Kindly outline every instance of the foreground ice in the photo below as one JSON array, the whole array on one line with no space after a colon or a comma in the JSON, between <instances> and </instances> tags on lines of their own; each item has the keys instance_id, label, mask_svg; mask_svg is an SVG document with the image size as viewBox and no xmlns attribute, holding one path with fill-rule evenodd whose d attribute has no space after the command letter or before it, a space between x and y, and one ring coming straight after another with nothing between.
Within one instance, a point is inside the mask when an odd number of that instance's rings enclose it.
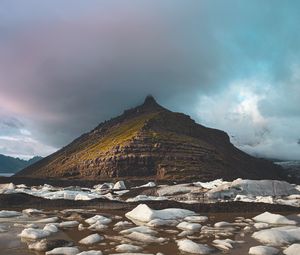
<instances>
[{"instance_id":1,"label":"foreground ice","mask_svg":"<svg viewBox=\"0 0 300 255\"><path fill-rule=\"evenodd\" d=\"M256 247L251 247L249 250L249 254L252 255L275 255L279 253L279 250L273 247L267 246L254 246Z\"/></svg>"},{"instance_id":2,"label":"foreground ice","mask_svg":"<svg viewBox=\"0 0 300 255\"><path fill-rule=\"evenodd\" d=\"M293 244L287 248L283 251L284 254L289 255L299 255L300 251L300 244Z\"/></svg>"},{"instance_id":3,"label":"foreground ice","mask_svg":"<svg viewBox=\"0 0 300 255\"><path fill-rule=\"evenodd\" d=\"M128 244L120 244L122 245L118 245L116 248L116 251L119 252L137 252L142 250L142 247L134 245Z\"/></svg>"},{"instance_id":4,"label":"foreground ice","mask_svg":"<svg viewBox=\"0 0 300 255\"><path fill-rule=\"evenodd\" d=\"M56 248L50 251L46 252L46 255L76 255L80 252L78 248L74 247L59 247L57 248Z\"/></svg>"},{"instance_id":5,"label":"foreground ice","mask_svg":"<svg viewBox=\"0 0 300 255\"><path fill-rule=\"evenodd\" d=\"M254 221L258 222L262 222L271 224L284 225L296 225L297 223L296 221L290 220L284 216L278 214L274 214L267 212L265 212L253 218Z\"/></svg>"},{"instance_id":6,"label":"foreground ice","mask_svg":"<svg viewBox=\"0 0 300 255\"><path fill-rule=\"evenodd\" d=\"M50 236L51 232L43 229L26 228L21 232L21 234L19 236L26 239L39 239L44 238Z\"/></svg>"},{"instance_id":7,"label":"foreground ice","mask_svg":"<svg viewBox=\"0 0 300 255\"><path fill-rule=\"evenodd\" d=\"M191 216L195 215L195 212L188 210L175 208L171 208L160 210L153 210L150 208L145 204L140 204L135 208L131 211L125 214L126 217L131 220L146 223L151 221L152 220L156 219L167 220L171 220L182 219L188 216Z\"/></svg>"},{"instance_id":8,"label":"foreground ice","mask_svg":"<svg viewBox=\"0 0 300 255\"><path fill-rule=\"evenodd\" d=\"M258 241L265 244L277 246L280 246L300 241L300 228L298 227L276 227L278 228L274 228L262 230L253 233L252 237Z\"/></svg>"},{"instance_id":9,"label":"foreground ice","mask_svg":"<svg viewBox=\"0 0 300 255\"><path fill-rule=\"evenodd\" d=\"M88 251L84 251L77 254L78 255L100 255L104 254L100 251L92 250Z\"/></svg>"},{"instance_id":10,"label":"foreground ice","mask_svg":"<svg viewBox=\"0 0 300 255\"><path fill-rule=\"evenodd\" d=\"M137 232L133 232L125 236L127 237L127 238L138 241L144 243L150 244L151 243L162 243L168 240L166 238L151 236L153 235Z\"/></svg>"},{"instance_id":11,"label":"foreground ice","mask_svg":"<svg viewBox=\"0 0 300 255\"><path fill-rule=\"evenodd\" d=\"M212 252L212 249L206 245L196 243L188 239L185 239L177 241L177 244L180 251L196 254L208 254Z\"/></svg>"},{"instance_id":12,"label":"foreground ice","mask_svg":"<svg viewBox=\"0 0 300 255\"><path fill-rule=\"evenodd\" d=\"M97 234L93 234L88 236L84 238L79 241L80 244L90 245L96 243L97 243L103 240L104 238L96 233Z\"/></svg>"}]
</instances>

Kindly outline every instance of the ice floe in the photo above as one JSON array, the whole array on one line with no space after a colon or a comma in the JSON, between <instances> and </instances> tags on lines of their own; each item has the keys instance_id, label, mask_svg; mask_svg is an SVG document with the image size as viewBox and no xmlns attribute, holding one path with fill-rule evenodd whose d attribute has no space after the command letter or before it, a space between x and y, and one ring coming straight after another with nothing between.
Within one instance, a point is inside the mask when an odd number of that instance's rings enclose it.
<instances>
[{"instance_id":1,"label":"ice floe","mask_svg":"<svg viewBox=\"0 0 300 255\"><path fill-rule=\"evenodd\" d=\"M88 251L84 251L77 254L78 255L100 255L104 254L100 251L92 250Z\"/></svg>"},{"instance_id":2,"label":"ice floe","mask_svg":"<svg viewBox=\"0 0 300 255\"><path fill-rule=\"evenodd\" d=\"M96 223L97 222L98 222L105 225L106 224L112 223L111 222L112 220L111 219L101 215L96 215L92 217L85 220L85 222L91 225Z\"/></svg>"},{"instance_id":3,"label":"ice floe","mask_svg":"<svg viewBox=\"0 0 300 255\"><path fill-rule=\"evenodd\" d=\"M297 223L296 221L290 220L284 216L278 214L268 213L270 212L265 212L253 218L254 221L258 222L262 222L271 224L284 225L296 225Z\"/></svg>"},{"instance_id":4,"label":"ice floe","mask_svg":"<svg viewBox=\"0 0 300 255\"><path fill-rule=\"evenodd\" d=\"M103 237L96 233L97 234L93 234L86 237L80 240L79 243L82 244L89 245L100 242L101 241L104 239Z\"/></svg>"},{"instance_id":5,"label":"ice floe","mask_svg":"<svg viewBox=\"0 0 300 255\"><path fill-rule=\"evenodd\" d=\"M267 246L254 246L256 247L251 247L249 250L249 254L252 255L275 255L279 253L279 250L273 247Z\"/></svg>"},{"instance_id":6,"label":"ice floe","mask_svg":"<svg viewBox=\"0 0 300 255\"><path fill-rule=\"evenodd\" d=\"M127 202L131 202L146 201L160 201L167 200L169 199L165 197L155 196L139 195L138 196L131 198L129 198L125 201Z\"/></svg>"},{"instance_id":7,"label":"ice floe","mask_svg":"<svg viewBox=\"0 0 300 255\"><path fill-rule=\"evenodd\" d=\"M145 184L137 187L136 188L152 187L156 187L156 184L153 182L149 182Z\"/></svg>"},{"instance_id":8,"label":"ice floe","mask_svg":"<svg viewBox=\"0 0 300 255\"><path fill-rule=\"evenodd\" d=\"M209 254L212 252L212 248L209 247L209 246L197 243L194 242L188 239L177 240L178 249L184 252L186 252L194 254Z\"/></svg>"},{"instance_id":9,"label":"ice floe","mask_svg":"<svg viewBox=\"0 0 300 255\"><path fill-rule=\"evenodd\" d=\"M186 217L195 215L195 212L188 210L175 208L171 208L159 210L153 210L150 208L145 204L140 204L135 208L131 211L125 214L125 216L129 219L133 221L143 222L146 223L151 221L152 220L157 219L168 220L172 220L181 219Z\"/></svg>"},{"instance_id":10,"label":"ice floe","mask_svg":"<svg viewBox=\"0 0 300 255\"><path fill-rule=\"evenodd\" d=\"M80 224L79 223L78 221L67 221L59 223L59 227L62 228L69 228L76 227Z\"/></svg>"},{"instance_id":11,"label":"ice floe","mask_svg":"<svg viewBox=\"0 0 300 255\"><path fill-rule=\"evenodd\" d=\"M29 239L39 239L47 237L51 234L51 232L46 230L40 229L27 228L23 230L19 236L22 238Z\"/></svg>"},{"instance_id":12,"label":"ice floe","mask_svg":"<svg viewBox=\"0 0 300 255\"><path fill-rule=\"evenodd\" d=\"M140 242L149 244L150 243L162 243L166 241L167 240L166 238L158 237L153 236L148 234L137 232L133 232L125 236L127 237L127 238L138 241Z\"/></svg>"},{"instance_id":13,"label":"ice floe","mask_svg":"<svg viewBox=\"0 0 300 255\"><path fill-rule=\"evenodd\" d=\"M299 255L300 251L300 244L293 244L291 245L282 252L286 255Z\"/></svg>"},{"instance_id":14,"label":"ice floe","mask_svg":"<svg viewBox=\"0 0 300 255\"><path fill-rule=\"evenodd\" d=\"M270 180L249 180L237 179L232 182L225 183L218 186L218 187L214 188L207 192L207 197L215 199L219 199L234 198L238 195L243 195L251 197L260 196L270 196L274 197L279 196L287 196L295 194L300 194L298 190L295 187L295 186L284 181Z\"/></svg>"},{"instance_id":15,"label":"ice floe","mask_svg":"<svg viewBox=\"0 0 300 255\"><path fill-rule=\"evenodd\" d=\"M116 247L116 251L119 252L124 252L128 253L137 252L142 250L142 247L134 245L128 244L120 244L122 245L117 245Z\"/></svg>"},{"instance_id":16,"label":"ice floe","mask_svg":"<svg viewBox=\"0 0 300 255\"><path fill-rule=\"evenodd\" d=\"M47 223L43 229L44 231L48 231L49 232L54 233L59 231L56 225L51 223L48 223L48 225Z\"/></svg>"},{"instance_id":17,"label":"ice floe","mask_svg":"<svg viewBox=\"0 0 300 255\"><path fill-rule=\"evenodd\" d=\"M68 247L73 246L73 242L61 239L57 239L51 240L47 239L43 239L36 242L30 243L28 246L28 248L32 250L44 252L59 247Z\"/></svg>"},{"instance_id":18,"label":"ice floe","mask_svg":"<svg viewBox=\"0 0 300 255\"><path fill-rule=\"evenodd\" d=\"M53 250L46 252L46 255L76 255L80 252L78 248L74 247L57 247L59 248L54 248Z\"/></svg>"},{"instance_id":19,"label":"ice floe","mask_svg":"<svg viewBox=\"0 0 300 255\"><path fill-rule=\"evenodd\" d=\"M223 184L227 183L229 182L224 182L223 179L218 179L208 182L194 182L193 184L196 186L201 187L207 189L212 189L217 187Z\"/></svg>"},{"instance_id":20,"label":"ice floe","mask_svg":"<svg viewBox=\"0 0 300 255\"><path fill-rule=\"evenodd\" d=\"M182 222L180 223L176 226L176 227L182 230L195 231L197 231L201 229L202 225L198 223Z\"/></svg>"},{"instance_id":21,"label":"ice floe","mask_svg":"<svg viewBox=\"0 0 300 255\"><path fill-rule=\"evenodd\" d=\"M23 214L21 213L16 211L12 211L2 210L0 212L0 218L7 218L20 216Z\"/></svg>"},{"instance_id":22,"label":"ice floe","mask_svg":"<svg viewBox=\"0 0 300 255\"><path fill-rule=\"evenodd\" d=\"M280 227L262 230L252 233L252 237L258 241L264 244L272 245L276 246L280 246L300 241L300 228L298 227L294 227L291 226L287 227Z\"/></svg>"},{"instance_id":23,"label":"ice floe","mask_svg":"<svg viewBox=\"0 0 300 255\"><path fill-rule=\"evenodd\" d=\"M207 216L189 216L184 218L185 221L194 222L201 222L199 223L204 222L205 222L209 219L208 218Z\"/></svg>"},{"instance_id":24,"label":"ice floe","mask_svg":"<svg viewBox=\"0 0 300 255\"><path fill-rule=\"evenodd\" d=\"M118 190L125 190L126 189L126 185L125 185L124 181L118 181L118 182L114 184L113 189Z\"/></svg>"}]
</instances>

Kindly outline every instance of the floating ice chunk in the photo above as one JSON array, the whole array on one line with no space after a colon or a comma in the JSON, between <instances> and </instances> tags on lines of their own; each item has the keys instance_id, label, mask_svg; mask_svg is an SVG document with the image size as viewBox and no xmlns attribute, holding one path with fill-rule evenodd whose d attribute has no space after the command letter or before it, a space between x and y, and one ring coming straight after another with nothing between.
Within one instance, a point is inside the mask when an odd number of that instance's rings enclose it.
<instances>
[{"instance_id":1,"label":"floating ice chunk","mask_svg":"<svg viewBox=\"0 0 300 255\"><path fill-rule=\"evenodd\" d=\"M263 230L258 231L253 233L252 237L262 243L277 246L281 246L283 245L300 241L300 228L298 227L277 227L279 228L274 228Z\"/></svg>"},{"instance_id":2,"label":"floating ice chunk","mask_svg":"<svg viewBox=\"0 0 300 255\"><path fill-rule=\"evenodd\" d=\"M208 182L194 182L193 184L196 186L201 187L206 189L210 189L215 188L221 185L222 184L227 183L229 182L224 182L223 179L216 179L216 180Z\"/></svg>"},{"instance_id":3,"label":"floating ice chunk","mask_svg":"<svg viewBox=\"0 0 300 255\"><path fill-rule=\"evenodd\" d=\"M66 222L61 222L59 225L60 228L69 228L76 227L80 224L79 223L78 221L64 221Z\"/></svg>"},{"instance_id":4,"label":"floating ice chunk","mask_svg":"<svg viewBox=\"0 0 300 255\"><path fill-rule=\"evenodd\" d=\"M58 229L55 224L50 223L46 225L44 225L46 226L42 229L49 232L54 233L58 232Z\"/></svg>"},{"instance_id":5,"label":"floating ice chunk","mask_svg":"<svg viewBox=\"0 0 300 255\"><path fill-rule=\"evenodd\" d=\"M12 211L2 210L0 212L0 218L7 218L20 216L23 214L21 213L16 211Z\"/></svg>"},{"instance_id":6,"label":"floating ice chunk","mask_svg":"<svg viewBox=\"0 0 300 255\"><path fill-rule=\"evenodd\" d=\"M75 255L79 253L80 252L78 248L74 247L60 247L56 248L50 251L46 252L46 255Z\"/></svg>"},{"instance_id":7,"label":"floating ice chunk","mask_svg":"<svg viewBox=\"0 0 300 255\"><path fill-rule=\"evenodd\" d=\"M259 223L255 223L254 226L256 229L264 229L269 227L269 224L267 223L261 222L257 222Z\"/></svg>"},{"instance_id":8,"label":"floating ice chunk","mask_svg":"<svg viewBox=\"0 0 300 255\"><path fill-rule=\"evenodd\" d=\"M265 212L253 218L254 221L258 222L262 222L271 224L286 225L296 225L297 223L296 221L290 220L288 219L284 216L278 214L274 214L267 212Z\"/></svg>"},{"instance_id":9,"label":"floating ice chunk","mask_svg":"<svg viewBox=\"0 0 300 255\"><path fill-rule=\"evenodd\" d=\"M93 186L94 189L99 190L106 190L113 189L114 185L113 183L102 183L104 184L100 184Z\"/></svg>"},{"instance_id":10,"label":"floating ice chunk","mask_svg":"<svg viewBox=\"0 0 300 255\"><path fill-rule=\"evenodd\" d=\"M100 251L92 250L88 251L84 251L80 253L76 254L79 255L100 255L104 254Z\"/></svg>"},{"instance_id":11,"label":"floating ice chunk","mask_svg":"<svg viewBox=\"0 0 300 255\"><path fill-rule=\"evenodd\" d=\"M214 227L219 228L228 227L232 226L232 224L228 222L222 221L220 222L218 222L214 224Z\"/></svg>"},{"instance_id":12,"label":"floating ice chunk","mask_svg":"<svg viewBox=\"0 0 300 255\"><path fill-rule=\"evenodd\" d=\"M251 247L249 250L249 254L252 255L275 255L279 253L279 250L273 247L267 246L254 246L256 247Z\"/></svg>"},{"instance_id":13,"label":"floating ice chunk","mask_svg":"<svg viewBox=\"0 0 300 255\"><path fill-rule=\"evenodd\" d=\"M149 182L145 184L137 187L140 187L138 188L149 187L156 187L156 184L153 182Z\"/></svg>"},{"instance_id":14,"label":"floating ice chunk","mask_svg":"<svg viewBox=\"0 0 300 255\"><path fill-rule=\"evenodd\" d=\"M142 195L138 195L138 196L131 198L129 198L125 201L127 202L131 202L146 201L159 201L168 200L168 198L164 197L152 196Z\"/></svg>"},{"instance_id":15,"label":"floating ice chunk","mask_svg":"<svg viewBox=\"0 0 300 255\"><path fill-rule=\"evenodd\" d=\"M35 223L53 223L58 221L60 219L57 217L53 217L49 218L46 218L35 221Z\"/></svg>"},{"instance_id":16,"label":"floating ice chunk","mask_svg":"<svg viewBox=\"0 0 300 255\"><path fill-rule=\"evenodd\" d=\"M68 247L73 246L73 243L69 241L61 239L57 239L51 240L47 239L43 239L36 242L28 244L28 248L36 251L40 251L44 252L50 250L51 250L57 247Z\"/></svg>"},{"instance_id":17,"label":"floating ice chunk","mask_svg":"<svg viewBox=\"0 0 300 255\"><path fill-rule=\"evenodd\" d=\"M287 248L282 252L286 255L299 255L300 248L300 244L293 244L291 245Z\"/></svg>"},{"instance_id":18,"label":"floating ice chunk","mask_svg":"<svg viewBox=\"0 0 300 255\"><path fill-rule=\"evenodd\" d=\"M126 235L127 238L135 240L140 242L147 243L162 243L166 241L168 239L164 238L158 238L154 236L151 235L138 232L133 232L128 235Z\"/></svg>"},{"instance_id":19,"label":"floating ice chunk","mask_svg":"<svg viewBox=\"0 0 300 255\"><path fill-rule=\"evenodd\" d=\"M31 239L39 239L47 237L52 233L46 230L40 229L26 228L18 235L22 238Z\"/></svg>"},{"instance_id":20,"label":"floating ice chunk","mask_svg":"<svg viewBox=\"0 0 300 255\"><path fill-rule=\"evenodd\" d=\"M82 193L78 193L75 197L74 200L78 201L81 200L91 200L97 197L94 196L87 193L83 192Z\"/></svg>"},{"instance_id":21,"label":"floating ice chunk","mask_svg":"<svg viewBox=\"0 0 300 255\"><path fill-rule=\"evenodd\" d=\"M132 253L133 252L137 252L142 250L142 247L134 245L128 244L123 244L116 246L116 251L119 252L125 252L129 253L128 252Z\"/></svg>"},{"instance_id":22,"label":"floating ice chunk","mask_svg":"<svg viewBox=\"0 0 300 255\"><path fill-rule=\"evenodd\" d=\"M125 216L131 220L135 220L141 222L148 222L154 219L172 220L181 219L186 217L195 215L196 214L192 211L183 209L171 208L160 210L153 210L150 208L145 204L140 204L135 208L131 211L125 214Z\"/></svg>"},{"instance_id":23,"label":"floating ice chunk","mask_svg":"<svg viewBox=\"0 0 300 255\"><path fill-rule=\"evenodd\" d=\"M178 234L179 237L183 237L190 236L194 234L194 231L186 230L185 230Z\"/></svg>"},{"instance_id":24,"label":"floating ice chunk","mask_svg":"<svg viewBox=\"0 0 300 255\"><path fill-rule=\"evenodd\" d=\"M152 227L167 226L175 226L179 223L178 222L177 220L166 220L158 219L154 219L150 221L145 225Z\"/></svg>"},{"instance_id":25,"label":"floating ice chunk","mask_svg":"<svg viewBox=\"0 0 300 255\"><path fill-rule=\"evenodd\" d=\"M270 180L249 180L237 179L232 182L222 184L217 187L212 189L206 193L209 198L219 199L232 198L236 197L236 195L259 196L286 196L294 194L299 194L299 192L293 185L288 183L284 181Z\"/></svg>"},{"instance_id":26,"label":"floating ice chunk","mask_svg":"<svg viewBox=\"0 0 300 255\"><path fill-rule=\"evenodd\" d=\"M86 226L85 228L83 224L79 224L78 226L78 230L81 231L86 229Z\"/></svg>"},{"instance_id":27,"label":"floating ice chunk","mask_svg":"<svg viewBox=\"0 0 300 255\"><path fill-rule=\"evenodd\" d=\"M85 222L91 225L96 223L97 222L101 223L102 224L107 224L111 223L112 220L108 218L101 215L96 215L92 217L85 220Z\"/></svg>"},{"instance_id":28,"label":"floating ice chunk","mask_svg":"<svg viewBox=\"0 0 300 255\"><path fill-rule=\"evenodd\" d=\"M7 183L3 184L0 184L0 194L4 194L4 193L8 194L9 193L13 193L16 187L13 183Z\"/></svg>"},{"instance_id":29,"label":"floating ice chunk","mask_svg":"<svg viewBox=\"0 0 300 255\"><path fill-rule=\"evenodd\" d=\"M129 226L133 224L132 223L127 221L119 221L121 222L116 222L118 223L114 224L115 227L120 228L124 228Z\"/></svg>"},{"instance_id":30,"label":"floating ice chunk","mask_svg":"<svg viewBox=\"0 0 300 255\"><path fill-rule=\"evenodd\" d=\"M209 246L201 244L199 244L187 239L177 240L178 249L184 252L186 252L196 254L208 254L212 252L212 250Z\"/></svg>"},{"instance_id":31,"label":"floating ice chunk","mask_svg":"<svg viewBox=\"0 0 300 255\"><path fill-rule=\"evenodd\" d=\"M80 240L79 243L82 244L88 245L96 243L102 241L104 238L98 234L96 233L97 234L93 234L86 237Z\"/></svg>"},{"instance_id":32,"label":"floating ice chunk","mask_svg":"<svg viewBox=\"0 0 300 255\"><path fill-rule=\"evenodd\" d=\"M230 239L223 240L215 239L213 242L213 244L214 246L223 250L229 250L233 248L233 247L230 241L227 241Z\"/></svg>"},{"instance_id":33,"label":"floating ice chunk","mask_svg":"<svg viewBox=\"0 0 300 255\"><path fill-rule=\"evenodd\" d=\"M125 185L124 181L117 181L119 182L115 183L113 189L118 190L125 190L126 189L126 185Z\"/></svg>"},{"instance_id":34,"label":"floating ice chunk","mask_svg":"<svg viewBox=\"0 0 300 255\"><path fill-rule=\"evenodd\" d=\"M160 186L157 190L157 194L158 192L159 196L172 196L180 194L184 194L192 192L192 191L200 188L193 186L190 184L176 184L178 185L166 186Z\"/></svg>"},{"instance_id":35,"label":"floating ice chunk","mask_svg":"<svg viewBox=\"0 0 300 255\"><path fill-rule=\"evenodd\" d=\"M123 235L129 234L133 232L137 232L151 235L155 235L159 233L158 232L149 228L150 227L142 226L138 226L140 227L135 227L124 230L119 233L123 234L125 234Z\"/></svg>"},{"instance_id":36,"label":"floating ice chunk","mask_svg":"<svg viewBox=\"0 0 300 255\"><path fill-rule=\"evenodd\" d=\"M202 226L200 226L202 225L198 223L182 222L180 223L176 226L176 227L182 230L195 231L196 231L200 230Z\"/></svg>"},{"instance_id":37,"label":"floating ice chunk","mask_svg":"<svg viewBox=\"0 0 300 255\"><path fill-rule=\"evenodd\" d=\"M209 219L208 218L207 216L187 216L189 217L185 217L184 220L190 222L205 222Z\"/></svg>"},{"instance_id":38,"label":"floating ice chunk","mask_svg":"<svg viewBox=\"0 0 300 255\"><path fill-rule=\"evenodd\" d=\"M108 228L108 226L101 223L101 222L98 221L88 227L88 229L96 231L102 231Z\"/></svg>"}]
</instances>

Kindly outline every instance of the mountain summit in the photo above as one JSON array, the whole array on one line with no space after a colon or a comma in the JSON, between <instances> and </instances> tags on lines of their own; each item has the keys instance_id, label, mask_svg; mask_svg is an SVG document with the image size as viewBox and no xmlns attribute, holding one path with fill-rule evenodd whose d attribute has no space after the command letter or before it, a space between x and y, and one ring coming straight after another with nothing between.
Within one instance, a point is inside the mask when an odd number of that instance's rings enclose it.
<instances>
[{"instance_id":1,"label":"mountain summit","mask_svg":"<svg viewBox=\"0 0 300 255\"><path fill-rule=\"evenodd\" d=\"M90 132L83 135L58 151L21 171L17 176L35 177L100 179L121 178L150 178L172 180L210 180L218 178L229 180L237 178L262 179L280 179L280 168L268 161L252 157L233 146L230 142L229 136L223 131L205 127L197 123L185 114L169 111L157 103L153 96L147 96L143 104L134 108L127 110L121 115L108 121L103 122Z\"/></svg>"}]
</instances>

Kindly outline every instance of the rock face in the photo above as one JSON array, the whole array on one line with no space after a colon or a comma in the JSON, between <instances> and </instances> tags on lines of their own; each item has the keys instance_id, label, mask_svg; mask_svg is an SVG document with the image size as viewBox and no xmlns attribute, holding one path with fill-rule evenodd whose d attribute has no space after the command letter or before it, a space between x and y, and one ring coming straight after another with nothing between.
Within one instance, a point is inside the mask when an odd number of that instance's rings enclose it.
<instances>
[{"instance_id":1,"label":"rock face","mask_svg":"<svg viewBox=\"0 0 300 255\"><path fill-rule=\"evenodd\" d=\"M35 177L102 179L131 177L136 178L142 178L146 177L159 179L178 180L208 180L219 178L231 180L239 177L253 179L280 179L281 168L268 161L252 157L233 146L230 142L228 135L222 131L205 127L197 123L185 114L172 112L159 105L152 96L148 96L142 105L126 111L120 116L104 122L88 133L81 136L65 147L53 154L19 172L17 176Z\"/></svg>"}]
</instances>

